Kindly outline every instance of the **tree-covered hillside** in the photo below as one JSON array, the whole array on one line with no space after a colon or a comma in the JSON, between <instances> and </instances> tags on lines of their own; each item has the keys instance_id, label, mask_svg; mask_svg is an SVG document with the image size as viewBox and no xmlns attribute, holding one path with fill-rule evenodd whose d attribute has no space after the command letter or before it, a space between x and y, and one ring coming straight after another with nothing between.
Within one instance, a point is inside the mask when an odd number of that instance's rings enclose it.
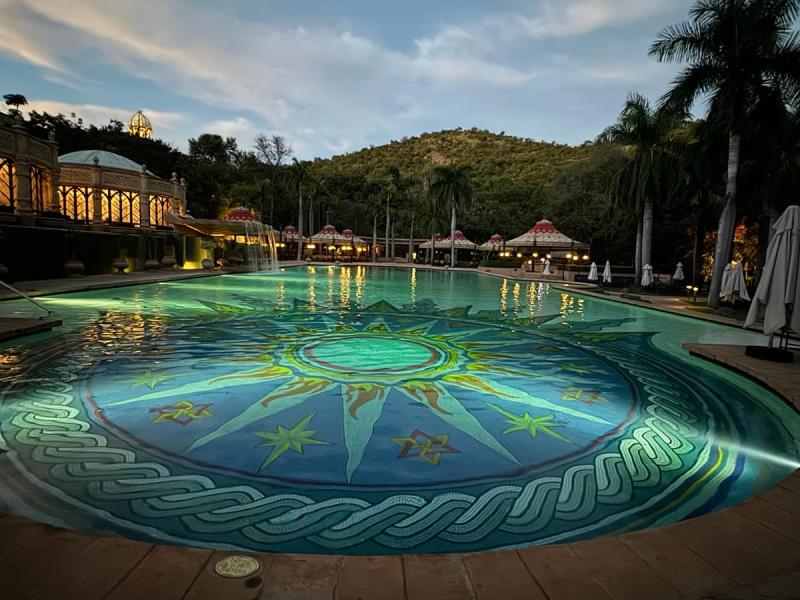
<instances>
[{"instance_id":1,"label":"tree-covered hillside","mask_svg":"<svg viewBox=\"0 0 800 600\"><path fill-rule=\"evenodd\" d=\"M435 166L445 164L470 165L472 183L476 190L490 189L499 180L505 185L531 184L542 185L549 183L560 169L586 156L589 146L576 147L510 136L477 129L457 129L424 134L334 157L315 161L314 170L320 172L336 171L347 174L356 174L378 179L385 178L387 173L396 167L403 177L419 177Z\"/></svg>"}]
</instances>

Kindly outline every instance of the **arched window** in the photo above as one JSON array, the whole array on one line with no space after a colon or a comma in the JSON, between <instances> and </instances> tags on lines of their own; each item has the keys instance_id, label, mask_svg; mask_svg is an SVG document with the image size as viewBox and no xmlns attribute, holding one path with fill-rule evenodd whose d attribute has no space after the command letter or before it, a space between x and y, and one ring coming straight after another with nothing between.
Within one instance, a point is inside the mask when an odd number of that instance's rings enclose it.
<instances>
[{"instance_id":1,"label":"arched window","mask_svg":"<svg viewBox=\"0 0 800 600\"><path fill-rule=\"evenodd\" d=\"M139 197L138 193L111 189L102 189L102 220L107 223L112 224L120 224L135 225L140 223L139 202Z\"/></svg>"},{"instance_id":2,"label":"arched window","mask_svg":"<svg viewBox=\"0 0 800 600\"><path fill-rule=\"evenodd\" d=\"M0 207L8 207L13 210L15 205L14 190L14 172L13 163L10 158L0 157Z\"/></svg>"},{"instance_id":3,"label":"arched window","mask_svg":"<svg viewBox=\"0 0 800 600\"><path fill-rule=\"evenodd\" d=\"M167 224L165 214L169 211L170 201L168 197L160 196L150 196L150 224L154 226L166 226Z\"/></svg>"},{"instance_id":4,"label":"arched window","mask_svg":"<svg viewBox=\"0 0 800 600\"><path fill-rule=\"evenodd\" d=\"M46 199L50 192L50 181L48 173L43 169L35 165L31 164L29 169L32 210L37 213L43 212L46 204Z\"/></svg>"},{"instance_id":5,"label":"arched window","mask_svg":"<svg viewBox=\"0 0 800 600\"><path fill-rule=\"evenodd\" d=\"M93 217L93 205L92 192L91 188L71 186L61 186L59 190L62 210L63 214L69 218L79 222L91 222Z\"/></svg>"}]
</instances>

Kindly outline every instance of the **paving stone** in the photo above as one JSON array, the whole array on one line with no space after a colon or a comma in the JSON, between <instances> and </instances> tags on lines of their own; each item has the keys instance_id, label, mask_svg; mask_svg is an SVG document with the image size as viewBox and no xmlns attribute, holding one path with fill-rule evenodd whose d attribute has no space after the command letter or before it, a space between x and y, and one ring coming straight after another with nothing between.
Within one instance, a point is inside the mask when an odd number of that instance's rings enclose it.
<instances>
[{"instance_id":1,"label":"paving stone","mask_svg":"<svg viewBox=\"0 0 800 600\"><path fill-rule=\"evenodd\" d=\"M546 596L527 568L525 564L516 552L487 552L468 554L463 555L463 559L476 596L480 600L493 600L497 599L510 600L545 600Z\"/></svg>"},{"instance_id":2,"label":"paving stone","mask_svg":"<svg viewBox=\"0 0 800 600\"><path fill-rule=\"evenodd\" d=\"M263 600L329 600L333 597L336 586L341 558L336 556L316 555L289 555L281 554L272 556L272 563L259 598Z\"/></svg>"},{"instance_id":3,"label":"paving stone","mask_svg":"<svg viewBox=\"0 0 800 600\"><path fill-rule=\"evenodd\" d=\"M339 572L339 576L334 597L338 600L403 600L405 596L402 562L401 556L364 556L362 557L345 557L342 561Z\"/></svg>"},{"instance_id":4,"label":"paving stone","mask_svg":"<svg viewBox=\"0 0 800 600\"><path fill-rule=\"evenodd\" d=\"M67 560L49 564L46 572L41 574L40 579L32 588L32 598L57 598L61 600L98 600L104 598L119 581L126 577L147 554L153 549L153 545L114 537L100 537L93 541Z\"/></svg>"},{"instance_id":5,"label":"paving stone","mask_svg":"<svg viewBox=\"0 0 800 600\"><path fill-rule=\"evenodd\" d=\"M82 549L90 545L95 539L91 536L77 534L45 525L17 522L15 518L8 523L4 522L0 534L4 544L8 550L5 556L0 562L0 590L13 600L23 600L27 598L35 598L34 592L46 574L56 568L65 574L72 567L76 566L75 557Z\"/></svg>"},{"instance_id":6,"label":"paving stone","mask_svg":"<svg viewBox=\"0 0 800 600\"><path fill-rule=\"evenodd\" d=\"M212 553L212 550L175 546L155 546L142 562L119 583L108 596L108 600L135 600L152 599L165 600L182 599L205 566Z\"/></svg>"},{"instance_id":7,"label":"paving stone","mask_svg":"<svg viewBox=\"0 0 800 600\"><path fill-rule=\"evenodd\" d=\"M406 585L406 592L408 600L427 600L433 598L440 600L461 600L475 597L465 566L460 556L456 554L446 555L409 555L403 557L403 561Z\"/></svg>"},{"instance_id":8,"label":"paving stone","mask_svg":"<svg viewBox=\"0 0 800 600\"><path fill-rule=\"evenodd\" d=\"M734 582L701 558L686 546L667 534L664 529L651 529L628 534L618 538L624 543L682 594L688 598L700 597L709 590L720 589L728 589L735 586ZM675 526L680 527L691 526L691 522Z\"/></svg>"},{"instance_id":9,"label":"paving stone","mask_svg":"<svg viewBox=\"0 0 800 600\"><path fill-rule=\"evenodd\" d=\"M215 571L215 566L220 560L237 553L220 551L214 551L182 600L212 600L216 599L233 600L254 600L260 597L265 579L269 576L271 565L271 555L250 555L260 563L260 569L251 576L240 578L231 578L218 575Z\"/></svg>"},{"instance_id":10,"label":"paving stone","mask_svg":"<svg viewBox=\"0 0 800 600\"><path fill-rule=\"evenodd\" d=\"M651 600L678 600L683 597L669 582L628 547L616 538L604 537L573 544L572 548L588 567L594 578L600 582L613 600L640 600L644 598Z\"/></svg>"},{"instance_id":11,"label":"paving stone","mask_svg":"<svg viewBox=\"0 0 800 600\"><path fill-rule=\"evenodd\" d=\"M600 582L596 580L584 562L573 552L568 544L562 545L551 545L519 550L518 554L542 588L548 600L599 599L608 600L610 596Z\"/></svg>"},{"instance_id":12,"label":"paving stone","mask_svg":"<svg viewBox=\"0 0 800 600\"><path fill-rule=\"evenodd\" d=\"M734 510L770 529L800 544L800 517L784 510L770 503L766 499L760 498L756 498L743 505L733 507Z\"/></svg>"},{"instance_id":13,"label":"paving stone","mask_svg":"<svg viewBox=\"0 0 800 600\"><path fill-rule=\"evenodd\" d=\"M696 519L681 526L666 528L665 533L686 545L730 579L741 585L752 585L790 569L800 557L793 558L800 547L768 529L740 515L736 519L734 511L721 511L709 516ZM752 522L752 526L743 526L742 521ZM791 555L786 555L788 549Z\"/></svg>"}]
</instances>

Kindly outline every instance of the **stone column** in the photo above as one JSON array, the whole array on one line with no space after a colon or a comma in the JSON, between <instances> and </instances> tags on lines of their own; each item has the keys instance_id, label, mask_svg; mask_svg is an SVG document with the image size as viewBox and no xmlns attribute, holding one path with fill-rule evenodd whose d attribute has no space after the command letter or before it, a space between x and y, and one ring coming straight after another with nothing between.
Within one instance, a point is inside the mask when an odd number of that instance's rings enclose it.
<instances>
[{"instance_id":1,"label":"stone column","mask_svg":"<svg viewBox=\"0 0 800 600\"><path fill-rule=\"evenodd\" d=\"M172 193L169 204L170 206L170 212L173 214L179 214L179 206L178 202L179 198L178 194L179 188L179 182L176 171L172 173L171 181L173 185Z\"/></svg>"},{"instance_id":2,"label":"stone column","mask_svg":"<svg viewBox=\"0 0 800 600\"><path fill-rule=\"evenodd\" d=\"M102 209L102 173L99 164L99 160L96 156L93 160L94 166L92 169L92 191L93 213L92 224L103 224Z\"/></svg>"},{"instance_id":3,"label":"stone column","mask_svg":"<svg viewBox=\"0 0 800 600\"><path fill-rule=\"evenodd\" d=\"M14 160L15 172L14 191L15 189L15 213L22 215L32 215L32 207L30 173L30 163L28 157L28 141L21 113L17 113L15 117L15 121L12 127L14 129L16 141L15 145L16 149L16 155Z\"/></svg>"},{"instance_id":4,"label":"stone column","mask_svg":"<svg viewBox=\"0 0 800 600\"><path fill-rule=\"evenodd\" d=\"M142 164L141 168L140 179L139 205L140 215L140 228L146 228L151 226L150 219L150 200L148 186L149 183L146 171L146 165Z\"/></svg>"},{"instance_id":5,"label":"stone column","mask_svg":"<svg viewBox=\"0 0 800 600\"><path fill-rule=\"evenodd\" d=\"M181 216L185 215L187 210L186 191L186 180L183 178L180 179L181 194L180 198L182 202L181 201L180 212Z\"/></svg>"}]
</instances>

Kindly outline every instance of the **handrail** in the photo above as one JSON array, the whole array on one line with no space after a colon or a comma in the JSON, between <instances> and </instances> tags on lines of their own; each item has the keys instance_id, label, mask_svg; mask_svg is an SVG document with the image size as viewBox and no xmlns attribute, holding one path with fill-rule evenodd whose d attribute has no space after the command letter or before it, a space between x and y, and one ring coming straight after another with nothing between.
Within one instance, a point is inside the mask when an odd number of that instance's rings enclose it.
<instances>
[{"instance_id":1,"label":"handrail","mask_svg":"<svg viewBox=\"0 0 800 600\"><path fill-rule=\"evenodd\" d=\"M34 300L21 291L15 288L9 284L1 280L0 279L0 284L1 284L8 289L22 297L46 312L48 317L52 315L53 311L50 310L44 306Z\"/></svg>"}]
</instances>

